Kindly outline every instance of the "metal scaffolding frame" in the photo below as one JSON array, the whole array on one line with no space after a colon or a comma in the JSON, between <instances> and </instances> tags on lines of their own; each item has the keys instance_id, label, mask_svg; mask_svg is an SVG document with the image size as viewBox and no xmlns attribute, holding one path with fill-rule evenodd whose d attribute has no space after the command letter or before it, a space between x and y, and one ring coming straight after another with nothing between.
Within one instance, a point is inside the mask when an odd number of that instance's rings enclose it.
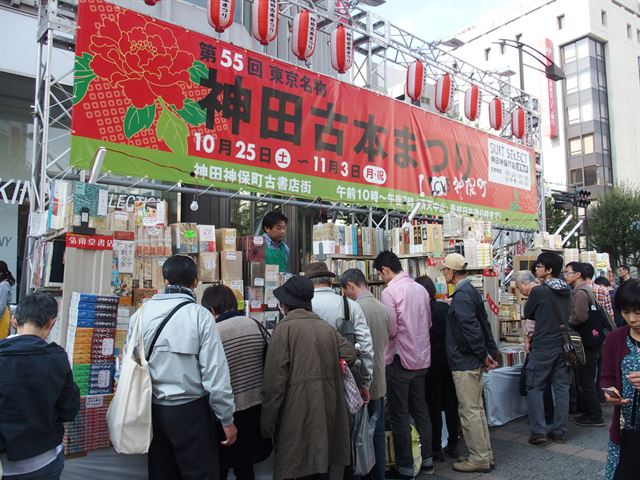
<instances>
[{"instance_id":1,"label":"metal scaffolding frame","mask_svg":"<svg viewBox=\"0 0 640 480\"><path fill-rule=\"evenodd\" d=\"M486 101L493 97L500 97L507 106L524 108L528 115L527 134L518 142L536 150L537 182L539 199L540 227L544 230L544 186L540 158L540 116L537 99L511 85L495 73L483 70L457 57L439 43L426 41L361 7L357 0L280 0L280 15L289 22L299 10L308 9L318 17L319 30L329 35L337 22L348 24L354 33L354 46L357 53L352 73L354 84L367 88L387 91L389 63L403 68L417 59L425 63L427 76L434 82L444 73L451 74L457 90L462 91L472 84L478 85ZM32 165L32 191L35 197L31 204L31 213L45 211L50 180L63 178L74 172L67 165L70 147L54 157L49 150L50 142L71 135L71 114L73 93L61 83L73 75L73 69L54 76L54 49L74 52L78 0L39 0L38 5L38 30L37 75L35 85L33 121L34 143ZM371 225L395 223L406 214L371 207L364 209L342 204L313 201L304 203L293 198L283 199L268 194L258 198L262 201L284 204L295 202L316 208L342 211L352 216L354 221ZM98 179L100 183L131 187L140 186L146 180L115 178L107 172ZM230 197L234 194L203 187L192 188L174 184L171 189L177 191ZM167 191L168 185L147 182L146 188ZM62 133L55 138L51 137L53 127L62 129ZM508 137L507 131L510 127L508 121L500 135ZM29 244L29 254L32 249L32 238Z\"/></svg>"}]
</instances>

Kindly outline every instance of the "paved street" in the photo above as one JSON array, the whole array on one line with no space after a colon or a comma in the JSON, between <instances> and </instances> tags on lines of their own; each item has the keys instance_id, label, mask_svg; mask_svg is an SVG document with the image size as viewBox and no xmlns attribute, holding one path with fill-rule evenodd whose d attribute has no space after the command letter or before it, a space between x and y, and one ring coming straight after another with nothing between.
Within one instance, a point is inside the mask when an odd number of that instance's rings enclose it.
<instances>
[{"instance_id":1,"label":"paved street","mask_svg":"<svg viewBox=\"0 0 640 480\"><path fill-rule=\"evenodd\" d=\"M561 480L565 479L600 480L604 479L604 469L608 440L608 429L612 408L605 406L605 427L579 427L571 423L566 445L550 443L542 447L536 447L528 444L529 431L526 418L518 419L503 426L489 429L496 462L495 470L489 474L468 474L455 472L451 467L452 459L442 463L436 463L436 475L420 475L420 480L444 479L455 480L495 480L538 479Z\"/></svg>"}]
</instances>

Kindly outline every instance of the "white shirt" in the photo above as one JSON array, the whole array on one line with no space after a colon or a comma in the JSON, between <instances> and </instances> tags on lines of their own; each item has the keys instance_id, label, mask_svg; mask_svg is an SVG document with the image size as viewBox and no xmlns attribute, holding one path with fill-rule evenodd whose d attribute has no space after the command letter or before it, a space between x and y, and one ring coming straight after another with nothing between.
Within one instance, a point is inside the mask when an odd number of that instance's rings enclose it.
<instances>
[{"instance_id":1,"label":"white shirt","mask_svg":"<svg viewBox=\"0 0 640 480\"><path fill-rule=\"evenodd\" d=\"M22 475L38 471L48 465L55 460L63 449L63 445L61 444L56 447L41 454L27 459L16 461L9 461L5 453L0 453L0 461L3 470L1 474L6 476L13 475Z\"/></svg>"}]
</instances>

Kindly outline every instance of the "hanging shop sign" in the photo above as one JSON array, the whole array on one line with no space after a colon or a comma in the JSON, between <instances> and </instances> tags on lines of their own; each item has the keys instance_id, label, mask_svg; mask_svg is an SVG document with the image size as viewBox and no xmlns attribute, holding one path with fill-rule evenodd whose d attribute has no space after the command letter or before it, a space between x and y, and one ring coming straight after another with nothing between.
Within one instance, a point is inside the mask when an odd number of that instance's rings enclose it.
<instances>
[{"instance_id":1,"label":"hanging shop sign","mask_svg":"<svg viewBox=\"0 0 640 480\"><path fill-rule=\"evenodd\" d=\"M75 168L90 169L97 149L102 145L108 150L101 170L114 174L224 188L409 211L423 199L422 213L437 215L452 211L528 228L535 227L536 203L533 151L428 111L240 47L153 19L102 0L86 0L79 3L72 124L73 131L71 161Z\"/></svg>"}]
</instances>

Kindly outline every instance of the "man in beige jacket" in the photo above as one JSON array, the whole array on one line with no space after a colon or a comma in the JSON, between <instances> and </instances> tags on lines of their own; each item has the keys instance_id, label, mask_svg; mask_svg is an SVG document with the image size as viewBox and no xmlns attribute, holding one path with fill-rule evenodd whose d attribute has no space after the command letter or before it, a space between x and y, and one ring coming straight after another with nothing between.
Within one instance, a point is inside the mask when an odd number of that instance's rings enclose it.
<instances>
[{"instance_id":1,"label":"man in beige jacket","mask_svg":"<svg viewBox=\"0 0 640 480\"><path fill-rule=\"evenodd\" d=\"M348 269L340 276L340 282L344 295L358 303L362 310L371 334L373 346L373 373L370 388L370 401L368 406L370 415L378 414L374 438L374 444L376 459L376 464L370 475L377 480L383 480L384 476L386 455L385 446L384 419L384 397L386 393L386 381L385 374L384 353L389 334L389 314L384 305L373 296L368 288L365 276L359 269Z\"/></svg>"}]
</instances>

